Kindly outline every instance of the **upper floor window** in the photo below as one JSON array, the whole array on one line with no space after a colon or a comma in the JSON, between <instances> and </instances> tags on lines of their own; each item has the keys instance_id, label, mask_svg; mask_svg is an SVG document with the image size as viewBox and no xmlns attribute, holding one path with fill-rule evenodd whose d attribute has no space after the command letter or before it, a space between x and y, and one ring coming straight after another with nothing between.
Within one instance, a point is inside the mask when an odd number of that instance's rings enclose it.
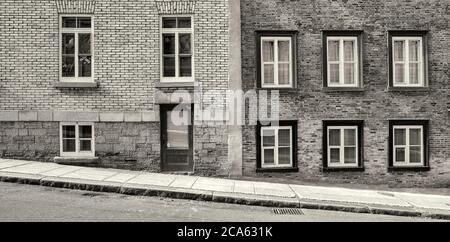
<instances>
[{"instance_id":1,"label":"upper floor window","mask_svg":"<svg viewBox=\"0 0 450 242\"><path fill-rule=\"evenodd\" d=\"M93 82L93 66L94 62L93 53L93 18L90 16L60 16L60 47L61 45L60 54L60 80L63 82Z\"/></svg>"},{"instance_id":2,"label":"upper floor window","mask_svg":"<svg viewBox=\"0 0 450 242\"><path fill-rule=\"evenodd\" d=\"M294 88L295 72L295 50L296 34L293 32L258 32L259 49L258 58L259 65L258 70L258 77L259 81L258 86L262 88Z\"/></svg>"},{"instance_id":3,"label":"upper floor window","mask_svg":"<svg viewBox=\"0 0 450 242\"><path fill-rule=\"evenodd\" d=\"M324 31L324 87L362 87L360 78L361 74L361 53L360 46L361 37L360 39L361 31Z\"/></svg>"},{"instance_id":4,"label":"upper floor window","mask_svg":"<svg viewBox=\"0 0 450 242\"><path fill-rule=\"evenodd\" d=\"M426 80L426 43L425 33L421 31L416 32L406 31L404 34L402 30L399 32L391 32L389 36L390 42L390 76L390 82L392 87L423 87L427 85Z\"/></svg>"},{"instance_id":5,"label":"upper floor window","mask_svg":"<svg viewBox=\"0 0 450 242\"><path fill-rule=\"evenodd\" d=\"M167 82L174 81L179 82L181 81L190 82L194 81L193 55L194 51L193 44L193 25L191 16L163 16L161 19L161 72L162 80Z\"/></svg>"},{"instance_id":6,"label":"upper floor window","mask_svg":"<svg viewBox=\"0 0 450 242\"><path fill-rule=\"evenodd\" d=\"M61 123L60 139L61 145L60 149L62 157L95 157L94 128L93 123Z\"/></svg>"}]
</instances>

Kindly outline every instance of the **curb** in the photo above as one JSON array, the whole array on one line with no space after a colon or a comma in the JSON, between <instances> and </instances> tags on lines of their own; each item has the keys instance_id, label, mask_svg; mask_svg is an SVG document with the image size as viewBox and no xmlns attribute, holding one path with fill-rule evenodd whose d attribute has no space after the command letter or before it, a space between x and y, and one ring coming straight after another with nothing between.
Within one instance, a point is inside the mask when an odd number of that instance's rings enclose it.
<instances>
[{"instance_id":1,"label":"curb","mask_svg":"<svg viewBox=\"0 0 450 242\"><path fill-rule=\"evenodd\" d=\"M217 192L179 188L164 187L138 184L107 182L102 181L86 180L56 177L50 177L38 175L26 174L21 174L17 177L17 173L0 172L0 182L15 183L67 189L97 192L115 193L134 196L140 196L161 197L222 203L236 204L269 207L302 208L306 209L323 210L346 212L409 217L418 217L431 219L450 220L450 213L444 213L415 210L414 208L396 207L384 207L372 205L357 204L338 202L315 200L300 200L296 197L277 197L247 194L240 194L221 192Z\"/></svg>"}]
</instances>

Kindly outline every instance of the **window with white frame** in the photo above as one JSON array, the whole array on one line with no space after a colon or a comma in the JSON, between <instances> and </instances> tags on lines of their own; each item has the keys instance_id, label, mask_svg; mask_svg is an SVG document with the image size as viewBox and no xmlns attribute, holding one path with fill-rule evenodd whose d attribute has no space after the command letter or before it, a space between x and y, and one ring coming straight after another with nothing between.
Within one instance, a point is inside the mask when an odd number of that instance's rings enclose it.
<instances>
[{"instance_id":1,"label":"window with white frame","mask_svg":"<svg viewBox=\"0 0 450 242\"><path fill-rule=\"evenodd\" d=\"M94 61L93 54L93 39L94 33L93 20L92 16L60 16L60 80L63 82L93 82Z\"/></svg>"},{"instance_id":2,"label":"window with white frame","mask_svg":"<svg viewBox=\"0 0 450 242\"><path fill-rule=\"evenodd\" d=\"M292 37L276 37L263 36L261 39L261 54L261 87L266 88L278 88L276 87L286 88L293 87L293 58L292 41Z\"/></svg>"},{"instance_id":3,"label":"window with white frame","mask_svg":"<svg viewBox=\"0 0 450 242\"><path fill-rule=\"evenodd\" d=\"M359 161L358 153L359 149L358 144L358 126L328 126L327 131L327 152L328 156L327 158L328 164L327 162L328 167L358 167Z\"/></svg>"},{"instance_id":4,"label":"window with white frame","mask_svg":"<svg viewBox=\"0 0 450 242\"><path fill-rule=\"evenodd\" d=\"M399 166L425 166L424 157L424 137L423 126L393 126L393 165L398 167Z\"/></svg>"},{"instance_id":5,"label":"window with white frame","mask_svg":"<svg viewBox=\"0 0 450 242\"><path fill-rule=\"evenodd\" d=\"M260 133L261 137L261 168L288 168L293 167L293 126L268 126L266 127L261 127Z\"/></svg>"},{"instance_id":6,"label":"window with white frame","mask_svg":"<svg viewBox=\"0 0 450 242\"><path fill-rule=\"evenodd\" d=\"M172 81L179 82L190 82L194 81L194 60L193 55L194 51L193 44L193 22L191 16L163 16L161 20L161 82L168 82Z\"/></svg>"},{"instance_id":7,"label":"window with white frame","mask_svg":"<svg viewBox=\"0 0 450 242\"><path fill-rule=\"evenodd\" d=\"M327 56L327 87L357 87L360 85L359 76L359 58L358 41L358 37L350 36L341 37L339 36L329 36L326 38Z\"/></svg>"},{"instance_id":8,"label":"window with white frame","mask_svg":"<svg viewBox=\"0 0 450 242\"><path fill-rule=\"evenodd\" d=\"M423 43L423 37L418 37L414 36L412 37L392 37L392 58L393 86L403 87L404 86L424 86L424 68Z\"/></svg>"},{"instance_id":9,"label":"window with white frame","mask_svg":"<svg viewBox=\"0 0 450 242\"><path fill-rule=\"evenodd\" d=\"M95 157L94 127L95 126L91 123L61 123L60 132L60 141L61 145L60 149L62 157Z\"/></svg>"}]
</instances>

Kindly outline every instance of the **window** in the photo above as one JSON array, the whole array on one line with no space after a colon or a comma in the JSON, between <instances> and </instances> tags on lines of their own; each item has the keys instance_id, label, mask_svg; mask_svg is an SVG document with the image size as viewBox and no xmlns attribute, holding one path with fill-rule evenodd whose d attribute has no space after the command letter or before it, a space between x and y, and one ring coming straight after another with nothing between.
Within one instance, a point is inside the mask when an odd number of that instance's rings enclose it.
<instances>
[{"instance_id":1,"label":"window","mask_svg":"<svg viewBox=\"0 0 450 242\"><path fill-rule=\"evenodd\" d=\"M259 87L264 88L294 88L295 72L295 53L296 32L258 32L258 61L259 65L258 70Z\"/></svg>"},{"instance_id":2,"label":"window","mask_svg":"<svg viewBox=\"0 0 450 242\"><path fill-rule=\"evenodd\" d=\"M363 121L324 121L324 153L323 151L324 157L324 168L362 168L362 163L363 125Z\"/></svg>"},{"instance_id":3,"label":"window","mask_svg":"<svg viewBox=\"0 0 450 242\"><path fill-rule=\"evenodd\" d=\"M192 17L188 16L167 16L161 18L161 70L162 82L168 82L173 81L178 82L182 81L189 82L194 82L193 53L193 28Z\"/></svg>"},{"instance_id":4,"label":"window","mask_svg":"<svg viewBox=\"0 0 450 242\"><path fill-rule=\"evenodd\" d=\"M362 87L360 78L362 71L360 46L362 31L324 31L324 87Z\"/></svg>"},{"instance_id":5,"label":"window","mask_svg":"<svg viewBox=\"0 0 450 242\"><path fill-rule=\"evenodd\" d=\"M258 168L264 169L279 168L294 168L296 165L296 132L297 126L295 122L287 121L281 121L278 126L258 126L258 154L259 158L258 163Z\"/></svg>"},{"instance_id":6,"label":"window","mask_svg":"<svg viewBox=\"0 0 450 242\"><path fill-rule=\"evenodd\" d=\"M390 81L392 87L422 87L426 86L426 62L425 55L426 51L425 44L425 33L419 32L395 32L390 34L390 61L391 65L390 68L391 72L390 76L391 82Z\"/></svg>"},{"instance_id":7,"label":"window","mask_svg":"<svg viewBox=\"0 0 450 242\"><path fill-rule=\"evenodd\" d=\"M61 126L60 136L61 138L61 156L66 157L94 157L95 153L94 132L94 128L93 124L85 123L62 123Z\"/></svg>"},{"instance_id":8,"label":"window","mask_svg":"<svg viewBox=\"0 0 450 242\"><path fill-rule=\"evenodd\" d=\"M60 21L60 75L60 80L63 82L93 82L94 59L93 56L93 18L89 16L61 16Z\"/></svg>"},{"instance_id":9,"label":"window","mask_svg":"<svg viewBox=\"0 0 450 242\"><path fill-rule=\"evenodd\" d=\"M390 167L427 167L427 132L428 128L427 121L391 121L390 126Z\"/></svg>"}]
</instances>

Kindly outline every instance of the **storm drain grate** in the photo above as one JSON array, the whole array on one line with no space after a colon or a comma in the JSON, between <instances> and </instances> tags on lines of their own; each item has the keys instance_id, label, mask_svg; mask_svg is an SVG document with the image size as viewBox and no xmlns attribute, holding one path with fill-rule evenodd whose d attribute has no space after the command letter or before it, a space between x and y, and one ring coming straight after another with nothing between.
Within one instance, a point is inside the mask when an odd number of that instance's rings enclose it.
<instances>
[{"instance_id":1,"label":"storm drain grate","mask_svg":"<svg viewBox=\"0 0 450 242\"><path fill-rule=\"evenodd\" d=\"M285 209L272 209L272 213L274 214L281 215L304 215L303 211L301 209L287 208Z\"/></svg>"}]
</instances>

